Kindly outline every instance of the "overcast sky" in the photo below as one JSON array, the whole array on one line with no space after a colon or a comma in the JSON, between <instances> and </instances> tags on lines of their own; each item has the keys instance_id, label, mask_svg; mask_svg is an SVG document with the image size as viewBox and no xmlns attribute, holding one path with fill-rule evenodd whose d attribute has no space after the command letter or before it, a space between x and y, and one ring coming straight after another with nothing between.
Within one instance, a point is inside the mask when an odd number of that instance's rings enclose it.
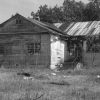
<instances>
[{"instance_id":1,"label":"overcast sky","mask_svg":"<svg viewBox=\"0 0 100 100\"><path fill-rule=\"evenodd\" d=\"M64 0L0 0L0 23L4 22L6 20L11 17L12 13L13 14L19 13L26 17L30 16L31 11L37 12L35 11L37 11L39 6L42 5L46 4L52 7L56 5L56 4L60 6L62 5ZM82 0L83 2L87 2L89 0ZM78 1L80 0L75 0Z\"/></svg>"}]
</instances>

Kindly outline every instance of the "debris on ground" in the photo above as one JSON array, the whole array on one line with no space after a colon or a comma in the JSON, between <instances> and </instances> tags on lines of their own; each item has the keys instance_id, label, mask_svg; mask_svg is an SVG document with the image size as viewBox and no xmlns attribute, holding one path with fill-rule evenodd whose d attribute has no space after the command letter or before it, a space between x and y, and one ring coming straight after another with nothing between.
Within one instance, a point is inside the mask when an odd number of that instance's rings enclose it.
<instances>
[{"instance_id":1,"label":"debris on ground","mask_svg":"<svg viewBox=\"0 0 100 100\"><path fill-rule=\"evenodd\" d=\"M59 81L56 81L48 82L48 84L57 85L64 85L69 86L71 85L67 82L63 80Z\"/></svg>"},{"instance_id":2,"label":"debris on ground","mask_svg":"<svg viewBox=\"0 0 100 100\"><path fill-rule=\"evenodd\" d=\"M32 76L31 75L31 74L25 72L23 73L17 73L17 75L22 75L28 77Z\"/></svg>"},{"instance_id":3,"label":"debris on ground","mask_svg":"<svg viewBox=\"0 0 100 100\"><path fill-rule=\"evenodd\" d=\"M23 79L27 80L32 79L30 80L34 80L34 77L25 77L24 75Z\"/></svg>"},{"instance_id":4,"label":"debris on ground","mask_svg":"<svg viewBox=\"0 0 100 100\"><path fill-rule=\"evenodd\" d=\"M57 73L52 73L50 74L55 76L56 74Z\"/></svg>"},{"instance_id":5,"label":"debris on ground","mask_svg":"<svg viewBox=\"0 0 100 100\"><path fill-rule=\"evenodd\" d=\"M66 78L65 74L63 77Z\"/></svg>"},{"instance_id":6,"label":"debris on ground","mask_svg":"<svg viewBox=\"0 0 100 100\"><path fill-rule=\"evenodd\" d=\"M100 78L100 75L97 75L97 78Z\"/></svg>"},{"instance_id":7,"label":"debris on ground","mask_svg":"<svg viewBox=\"0 0 100 100\"><path fill-rule=\"evenodd\" d=\"M81 63L77 63L75 70L81 70L83 66L83 64Z\"/></svg>"}]
</instances>

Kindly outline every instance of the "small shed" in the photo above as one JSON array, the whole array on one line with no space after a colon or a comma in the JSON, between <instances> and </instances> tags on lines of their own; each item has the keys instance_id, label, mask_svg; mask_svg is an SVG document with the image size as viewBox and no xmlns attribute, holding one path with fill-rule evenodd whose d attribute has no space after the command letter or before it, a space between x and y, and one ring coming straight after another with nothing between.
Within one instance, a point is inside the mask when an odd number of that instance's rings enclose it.
<instances>
[{"instance_id":1,"label":"small shed","mask_svg":"<svg viewBox=\"0 0 100 100\"><path fill-rule=\"evenodd\" d=\"M75 55L75 57L76 57L81 54L82 59L84 64L91 67L92 66L100 66L100 21L90 21L88 22L72 22L67 28L67 26L63 28L63 31L68 35L70 35L70 37L68 41L69 54L72 53L70 54ZM80 47L80 49L78 48L77 50L77 47ZM78 52L78 53L75 52L79 51ZM81 48L81 52L80 50ZM79 54L77 55L75 54Z\"/></svg>"},{"instance_id":2,"label":"small shed","mask_svg":"<svg viewBox=\"0 0 100 100\"><path fill-rule=\"evenodd\" d=\"M59 29L52 25L44 23L40 21L30 18L26 18L23 16L19 14L16 14L9 19L3 23L0 24L0 66L2 65L7 67L11 67L13 68L17 67L21 68L32 67L32 68L37 67L49 68L53 69L57 67L55 66L60 63L63 63L67 56L67 49L66 42L67 36Z\"/></svg>"}]
</instances>

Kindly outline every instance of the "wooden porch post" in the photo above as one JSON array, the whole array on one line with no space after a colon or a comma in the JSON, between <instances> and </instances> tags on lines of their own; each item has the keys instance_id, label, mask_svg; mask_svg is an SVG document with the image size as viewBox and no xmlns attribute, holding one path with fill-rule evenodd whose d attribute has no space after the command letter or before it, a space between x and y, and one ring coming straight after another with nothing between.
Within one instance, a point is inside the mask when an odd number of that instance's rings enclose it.
<instances>
[{"instance_id":1,"label":"wooden porch post","mask_svg":"<svg viewBox=\"0 0 100 100\"><path fill-rule=\"evenodd\" d=\"M83 41L83 51L86 52L87 50L87 41L85 41L87 40Z\"/></svg>"}]
</instances>

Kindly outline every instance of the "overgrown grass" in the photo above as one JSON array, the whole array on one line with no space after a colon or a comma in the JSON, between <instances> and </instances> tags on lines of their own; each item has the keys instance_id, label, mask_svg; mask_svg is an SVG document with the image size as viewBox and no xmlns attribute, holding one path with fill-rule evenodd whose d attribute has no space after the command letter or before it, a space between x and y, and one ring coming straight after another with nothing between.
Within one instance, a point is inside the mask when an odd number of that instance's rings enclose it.
<instances>
[{"instance_id":1,"label":"overgrown grass","mask_svg":"<svg viewBox=\"0 0 100 100\"><path fill-rule=\"evenodd\" d=\"M87 81L85 77L84 79L84 74L83 76L77 75L76 77L75 73L73 76L69 77L66 74L63 75L63 71L61 74L60 72L55 75L50 74L53 72L45 71L45 70L41 72L42 71L31 72L31 77L34 77L32 78L26 79L22 78L25 76L21 75L17 75L17 72L19 71L9 71L3 70L5 71L0 71L0 100L100 100L100 91L95 91L94 92L95 88L93 85L94 89L93 91L92 87L90 85L90 81ZM99 88L99 84L98 87L96 88ZM67 76L65 77L64 77L65 75ZM93 81L95 80L90 80Z\"/></svg>"}]
</instances>

